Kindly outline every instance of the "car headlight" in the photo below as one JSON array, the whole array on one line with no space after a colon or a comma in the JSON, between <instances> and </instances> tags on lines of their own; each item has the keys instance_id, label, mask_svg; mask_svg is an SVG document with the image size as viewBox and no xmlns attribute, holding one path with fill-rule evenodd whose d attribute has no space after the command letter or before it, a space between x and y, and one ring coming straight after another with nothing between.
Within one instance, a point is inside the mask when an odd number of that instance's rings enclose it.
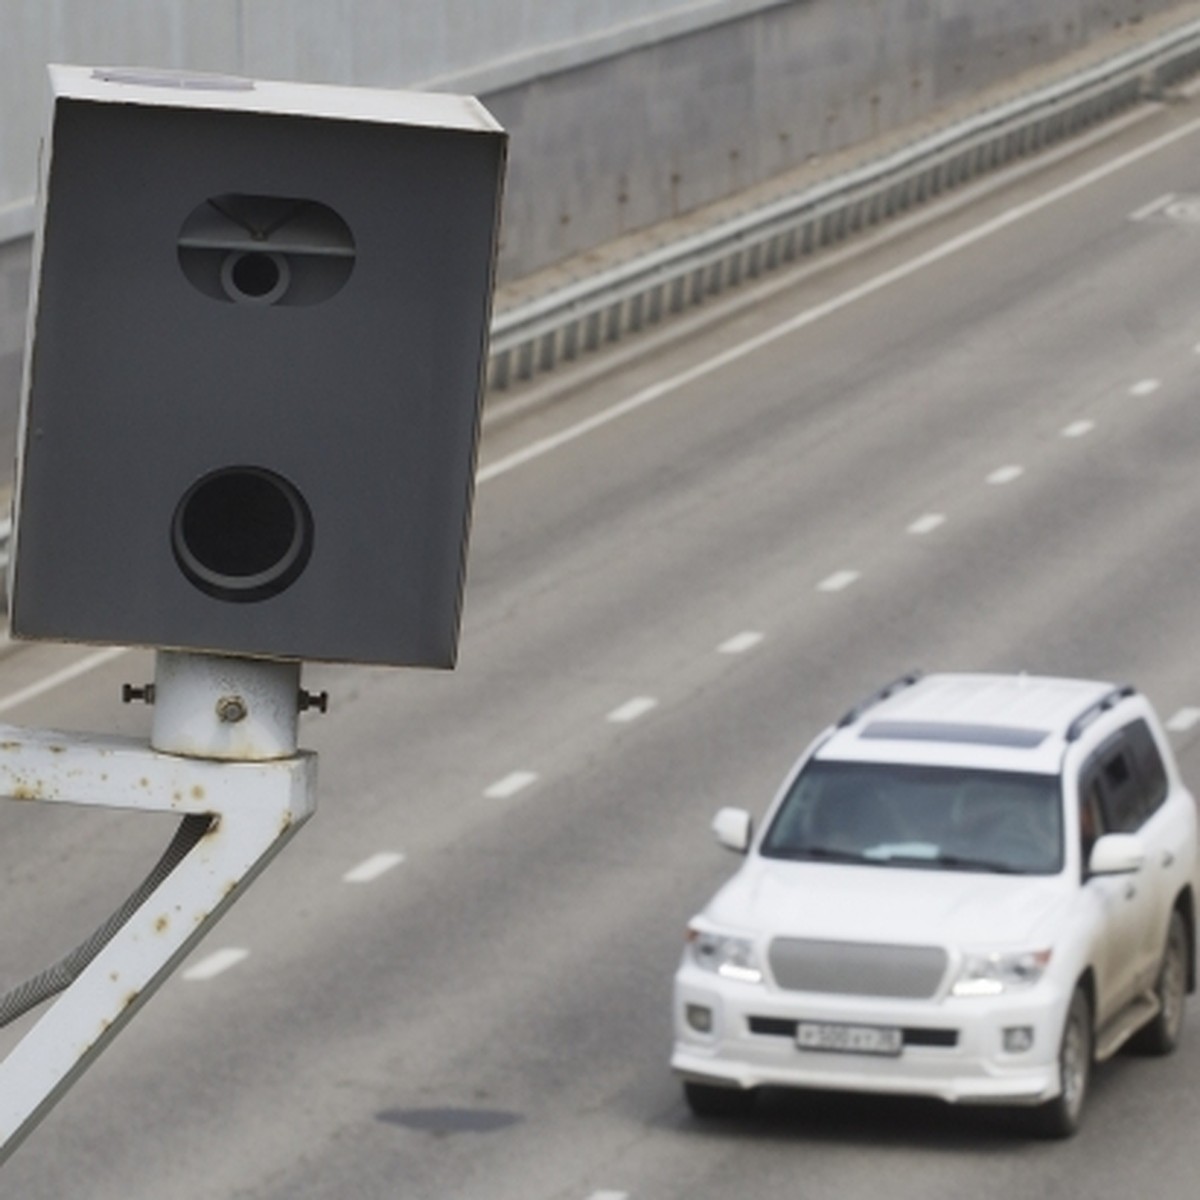
<instances>
[{"instance_id":1,"label":"car headlight","mask_svg":"<svg viewBox=\"0 0 1200 1200\"><path fill-rule=\"evenodd\" d=\"M737 981L755 983L763 981L763 974L752 940L744 937L720 934L689 927L687 931L687 944L692 961L700 968Z\"/></svg>"},{"instance_id":2,"label":"car headlight","mask_svg":"<svg viewBox=\"0 0 1200 1200\"><path fill-rule=\"evenodd\" d=\"M954 996L994 996L1010 991L1032 987L1040 980L1051 958L1051 949L1038 949L1016 952L967 954L952 989Z\"/></svg>"}]
</instances>

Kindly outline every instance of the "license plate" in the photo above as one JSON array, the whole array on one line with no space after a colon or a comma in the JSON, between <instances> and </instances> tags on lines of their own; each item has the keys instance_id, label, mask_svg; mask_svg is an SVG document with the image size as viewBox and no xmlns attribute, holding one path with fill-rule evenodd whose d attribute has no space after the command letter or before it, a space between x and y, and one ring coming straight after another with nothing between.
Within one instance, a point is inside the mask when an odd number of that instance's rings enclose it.
<instances>
[{"instance_id":1,"label":"license plate","mask_svg":"<svg viewBox=\"0 0 1200 1200\"><path fill-rule=\"evenodd\" d=\"M872 1055L898 1056L902 1049L902 1032L899 1028L816 1022L799 1022L797 1029L797 1046L803 1050Z\"/></svg>"}]
</instances>

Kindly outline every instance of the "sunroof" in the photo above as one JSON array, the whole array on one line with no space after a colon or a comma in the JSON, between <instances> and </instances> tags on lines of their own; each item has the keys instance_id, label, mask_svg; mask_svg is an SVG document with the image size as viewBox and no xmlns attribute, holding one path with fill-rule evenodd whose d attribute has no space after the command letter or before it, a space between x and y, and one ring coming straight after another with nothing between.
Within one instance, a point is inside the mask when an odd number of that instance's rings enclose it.
<instances>
[{"instance_id":1,"label":"sunroof","mask_svg":"<svg viewBox=\"0 0 1200 1200\"><path fill-rule=\"evenodd\" d=\"M873 722L865 727L860 736L864 738L887 740L907 740L984 745L1017 749L1032 749L1041 744L1049 735L1048 731L1036 729L951 722L886 720Z\"/></svg>"}]
</instances>

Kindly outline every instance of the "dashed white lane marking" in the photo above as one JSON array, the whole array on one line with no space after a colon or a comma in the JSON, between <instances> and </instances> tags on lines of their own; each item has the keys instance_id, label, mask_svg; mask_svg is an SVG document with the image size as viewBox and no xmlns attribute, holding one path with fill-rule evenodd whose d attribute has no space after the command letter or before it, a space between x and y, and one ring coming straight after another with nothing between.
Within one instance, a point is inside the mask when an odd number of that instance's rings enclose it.
<instances>
[{"instance_id":1,"label":"dashed white lane marking","mask_svg":"<svg viewBox=\"0 0 1200 1200\"><path fill-rule=\"evenodd\" d=\"M397 852L380 852L366 859L345 873L342 881L352 883L365 883L372 882L404 861L404 855Z\"/></svg>"},{"instance_id":2,"label":"dashed white lane marking","mask_svg":"<svg viewBox=\"0 0 1200 1200\"><path fill-rule=\"evenodd\" d=\"M1086 435L1095 429L1095 422L1088 419L1080 419L1069 424L1061 430L1061 436L1068 438L1078 438Z\"/></svg>"},{"instance_id":3,"label":"dashed white lane marking","mask_svg":"<svg viewBox=\"0 0 1200 1200\"><path fill-rule=\"evenodd\" d=\"M629 1193L622 1191L603 1190L592 1193L587 1200L629 1200Z\"/></svg>"},{"instance_id":4,"label":"dashed white lane marking","mask_svg":"<svg viewBox=\"0 0 1200 1200\"><path fill-rule=\"evenodd\" d=\"M835 592L843 590L851 585L860 578L860 573L853 570L841 570L827 577L818 584L818 590L825 592Z\"/></svg>"},{"instance_id":5,"label":"dashed white lane marking","mask_svg":"<svg viewBox=\"0 0 1200 1200\"><path fill-rule=\"evenodd\" d=\"M607 720L614 723L628 723L636 720L654 709L658 703L657 699L646 696L640 696L631 699L617 708L608 713Z\"/></svg>"},{"instance_id":6,"label":"dashed white lane marking","mask_svg":"<svg viewBox=\"0 0 1200 1200\"><path fill-rule=\"evenodd\" d=\"M1175 193L1166 193L1131 213L1128 218L1133 221L1140 221L1145 219L1170 205L1175 198Z\"/></svg>"},{"instance_id":7,"label":"dashed white lane marking","mask_svg":"<svg viewBox=\"0 0 1200 1200\"><path fill-rule=\"evenodd\" d=\"M741 654L759 645L764 639L762 632L746 630L736 634L720 644L717 648L718 652L724 654Z\"/></svg>"},{"instance_id":8,"label":"dashed white lane marking","mask_svg":"<svg viewBox=\"0 0 1200 1200\"><path fill-rule=\"evenodd\" d=\"M4 712L32 699L127 653L127 647L112 647L86 656L73 664L3 698L0 702L0 712Z\"/></svg>"},{"instance_id":9,"label":"dashed white lane marking","mask_svg":"<svg viewBox=\"0 0 1200 1200\"><path fill-rule=\"evenodd\" d=\"M944 514L936 513L928 513L913 521L907 528L908 532L915 535L925 535L932 532L945 523L946 518Z\"/></svg>"},{"instance_id":10,"label":"dashed white lane marking","mask_svg":"<svg viewBox=\"0 0 1200 1200\"><path fill-rule=\"evenodd\" d=\"M249 956L249 951L243 948L230 947L212 953L185 970L182 974L182 978L188 981L207 981L227 971L241 962Z\"/></svg>"},{"instance_id":11,"label":"dashed white lane marking","mask_svg":"<svg viewBox=\"0 0 1200 1200\"><path fill-rule=\"evenodd\" d=\"M1129 394L1136 397L1147 396L1158 390L1161 385L1161 381L1157 379L1148 378L1138 381L1129 388Z\"/></svg>"},{"instance_id":12,"label":"dashed white lane marking","mask_svg":"<svg viewBox=\"0 0 1200 1200\"><path fill-rule=\"evenodd\" d=\"M1024 472L1024 468L1018 465L1013 464L1001 467L990 473L987 477L987 483L995 485L1002 485L1010 483L1020 477Z\"/></svg>"},{"instance_id":13,"label":"dashed white lane marking","mask_svg":"<svg viewBox=\"0 0 1200 1200\"><path fill-rule=\"evenodd\" d=\"M484 796L493 799L502 799L511 797L534 783L538 777L536 773L524 770L519 770L513 772L497 781L485 789Z\"/></svg>"},{"instance_id":14,"label":"dashed white lane marking","mask_svg":"<svg viewBox=\"0 0 1200 1200\"><path fill-rule=\"evenodd\" d=\"M1191 729L1200 722L1200 708L1190 707L1183 707L1166 721L1166 728L1173 732L1185 732Z\"/></svg>"}]
</instances>

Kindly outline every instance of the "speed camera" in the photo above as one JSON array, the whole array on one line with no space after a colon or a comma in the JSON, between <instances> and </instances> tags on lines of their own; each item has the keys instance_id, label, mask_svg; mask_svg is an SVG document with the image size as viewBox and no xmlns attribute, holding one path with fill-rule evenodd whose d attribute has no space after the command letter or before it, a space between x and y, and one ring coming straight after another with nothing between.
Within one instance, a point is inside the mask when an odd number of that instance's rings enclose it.
<instances>
[{"instance_id":1,"label":"speed camera","mask_svg":"<svg viewBox=\"0 0 1200 1200\"><path fill-rule=\"evenodd\" d=\"M456 652L492 289L506 135L474 98L147 71L53 67L20 428L10 600L12 633L20 637L139 645L311 660L450 667Z\"/></svg>"}]
</instances>

